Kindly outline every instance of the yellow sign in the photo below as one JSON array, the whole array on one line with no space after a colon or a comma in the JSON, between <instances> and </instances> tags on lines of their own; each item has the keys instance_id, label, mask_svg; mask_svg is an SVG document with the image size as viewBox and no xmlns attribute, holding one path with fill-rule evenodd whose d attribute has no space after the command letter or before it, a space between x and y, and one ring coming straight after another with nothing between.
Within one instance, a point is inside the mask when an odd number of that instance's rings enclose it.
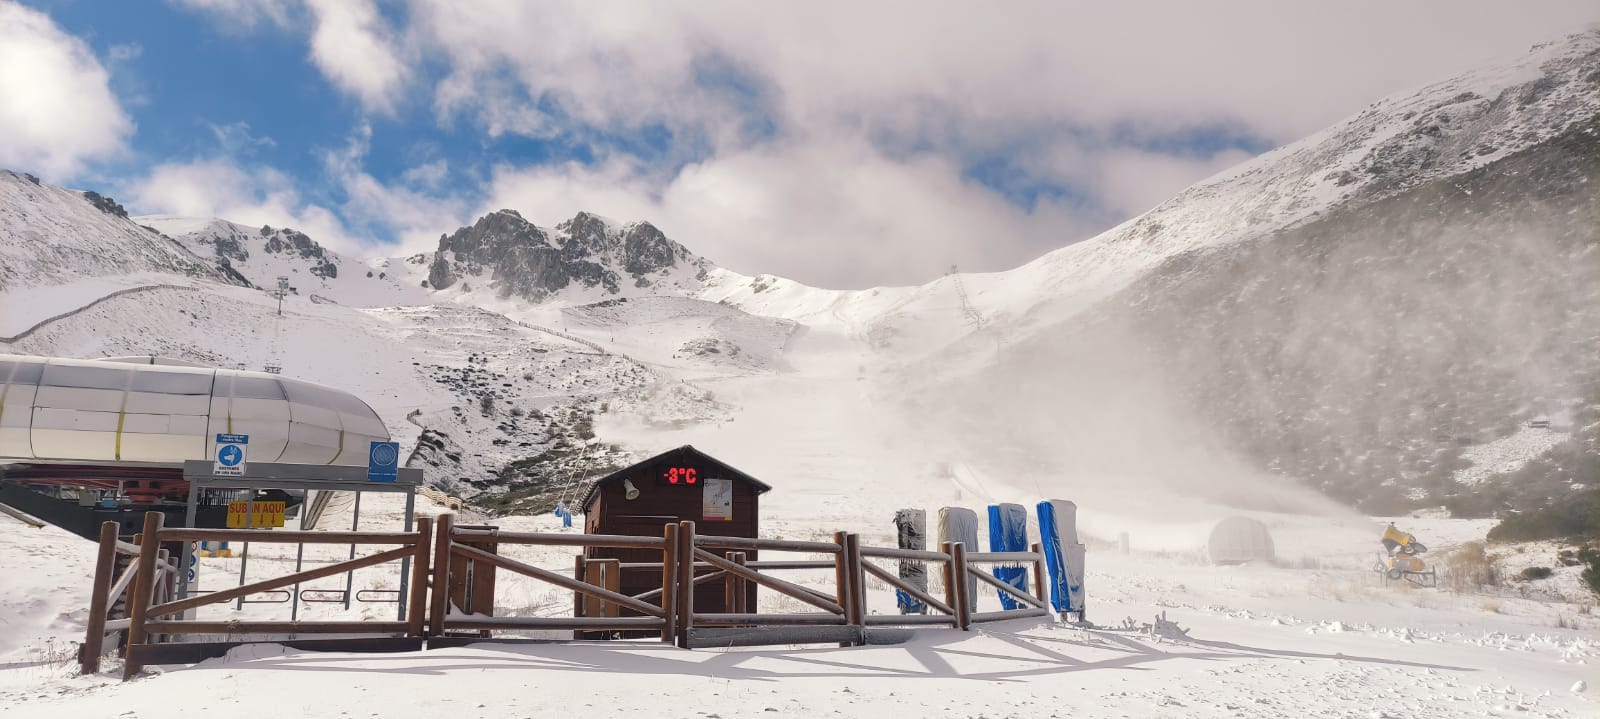
<instances>
[{"instance_id":1,"label":"yellow sign","mask_svg":"<svg viewBox=\"0 0 1600 719\"><path fill-rule=\"evenodd\" d=\"M254 514L250 518L250 502L237 501L228 503L227 528L244 528L248 527L259 528L284 527L285 502L281 501L255 502L253 506Z\"/></svg>"}]
</instances>

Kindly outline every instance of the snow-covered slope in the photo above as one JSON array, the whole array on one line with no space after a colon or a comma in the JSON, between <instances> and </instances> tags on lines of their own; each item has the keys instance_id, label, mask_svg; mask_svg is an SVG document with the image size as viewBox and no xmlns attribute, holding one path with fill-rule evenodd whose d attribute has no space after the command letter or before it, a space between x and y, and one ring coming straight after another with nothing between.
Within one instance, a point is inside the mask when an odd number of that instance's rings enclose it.
<instances>
[{"instance_id":1,"label":"snow-covered slope","mask_svg":"<svg viewBox=\"0 0 1600 719\"><path fill-rule=\"evenodd\" d=\"M362 261L349 258L327 249L305 234L288 228L248 228L221 219L166 216L141 216L133 219L176 240L197 256L207 258L222 272L234 271L256 287L267 289L276 288L279 277L288 277L292 293L309 297L313 295L342 304L371 307L419 304L427 302L429 293L407 272L391 272L389 259Z\"/></svg>"},{"instance_id":2,"label":"snow-covered slope","mask_svg":"<svg viewBox=\"0 0 1600 719\"><path fill-rule=\"evenodd\" d=\"M27 303L25 289L98 281L119 286L133 285L122 278L162 275L184 281L193 279L224 280L214 269L179 244L129 219L123 209L109 198L48 185L27 174L0 169L0 305L7 316Z\"/></svg>"},{"instance_id":3,"label":"snow-covered slope","mask_svg":"<svg viewBox=\"0 0 1600 719\"><path fill-rule=\"evenodd\" d=\"M1536 47L1515 63L1476 70L1418 90L1389 96L1328 129L1255 158L1198 183L1147 212L1086 241L1059 249L1011 271L947 277L921 286L851 291L822 290L768 275L750 277L720 269L711 271L703 298L732 303L751 312L812 322L839 322L864 335L875 329L882 335L934 336L912 343L887 343L893 353L935 350L977 328L964 318L962 294L986 324L1000 326L1009 338L1067 319L1126 287L1167 260L1191 251L1258 238L1302 224L1337 208L1367 204L1438 179L1461 175L1558 137L1600 112L1600 94L1593 77L1600 65L1600 34L1590 31Z\"/></svg>"}]
</instances>

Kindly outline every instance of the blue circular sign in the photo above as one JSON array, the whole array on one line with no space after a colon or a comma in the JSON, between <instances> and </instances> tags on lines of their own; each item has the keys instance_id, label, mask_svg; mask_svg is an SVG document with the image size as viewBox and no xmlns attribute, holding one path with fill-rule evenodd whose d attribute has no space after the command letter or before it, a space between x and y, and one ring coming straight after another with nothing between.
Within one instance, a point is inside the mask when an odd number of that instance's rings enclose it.
<instances>
[{"instance_id":1,"label":"blue circular sign","mask_svg":"<svg viewBox=\"0 0 1600 719\"><path fill-rule=\"evenodd\" d=\"M399 452L395 451L394 445L386 443L380 442L372 444L372 463L381 467L386 467L395 463L395 460L399 459Z\"/></svg>"},{"instance_id":2,"label":"blue circular sign","mask_svg":"<svg viewBox=\"0 0 1600 719\"><path fill-rule=\"evenodd\" d=\"M243 459L243 453L237 445L223 445L218 451L217 456L217 461L224 466L231 467L239 465Z\"/></svg>"}]
</instances>

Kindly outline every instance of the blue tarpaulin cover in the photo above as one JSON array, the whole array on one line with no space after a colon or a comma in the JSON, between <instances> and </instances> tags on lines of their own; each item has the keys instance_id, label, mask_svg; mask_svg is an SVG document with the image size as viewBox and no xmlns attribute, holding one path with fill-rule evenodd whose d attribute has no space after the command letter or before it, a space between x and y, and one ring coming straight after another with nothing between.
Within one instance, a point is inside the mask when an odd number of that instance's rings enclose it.
<instances>
[{"instance_id":1,"label":"blue tarpaulin cover","mask_svg":"<svg viewBox=\"0 0 1600 719\"><path fill-rule=\"evenodd\" d=\"M1000 504L988 506L989 519L990 551L999 552L1028 551L1027 514L1023 506L1015 504ZM1021 565L1003 565L993 568L993 575L1002 582L1022 590L1027 591L1027 570ZM1019 609L1027 606L1023 602L1004 592L999 592L1000 603L1005 610Z\"/></svg>"},{"instance_id":2,"label":"blue tarpaulin cover","mask_svg":"<svg viewBox=\"0 0 1600 719\"><path fill-rule=\"evenodd\" d=\"M1046 500L1038 503L1037 508L1042 543L1049 573L1050 599L1052 607L1059 613L1076 612L1084 612L1084 592L1083 577L1084 547L1077 541L1076 525L1076 507L1073 502L1061 500Z\"/></svg>"}]
</instances>

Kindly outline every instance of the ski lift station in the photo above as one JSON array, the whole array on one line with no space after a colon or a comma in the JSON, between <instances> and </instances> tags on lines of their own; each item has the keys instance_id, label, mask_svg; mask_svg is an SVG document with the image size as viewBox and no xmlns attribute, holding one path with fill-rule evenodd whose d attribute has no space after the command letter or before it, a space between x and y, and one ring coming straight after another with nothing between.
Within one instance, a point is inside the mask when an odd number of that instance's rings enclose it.
<instances>
[{"instance_id":1,"label":"ski lift station","mask_svg":"<svg viewBox=\"0 0 1600 719\"><path fill-rule=\"evenodd\" d=\"M728 537L755 538L759 536L759 499L772 487L686 444L601 478L594 483L582 500L586 533L655 537L662 537L664 526L688 520L700 523L706 533ZM661 585L660 570L621 568L618 585L625 594L636 594ZM588 564L610 559L625 563L650 562L650 549L589 548L583 555ZM723 587L708 583L697 586L695 604L710 611L727 611ZM755 584L747 587L747 605L755 607ZM756 552L750 551L745 558L755 560Z\"/></svg>"},{"instance_id":2,"label":"ski lift station","mask_svg":"<svg viewBox=\"0 0 1600 719\"><path fill-rule=\"evenodd\" d=\"M140 357L79 360L0 354L0 501L40 516L74 533L94 538L102 521L119 521L129 536L146 510L168 513L174 526L222 527L226 525L229 502L282 502L291 517L314 490L394 490L365 483L373 443L388 443L388 430L369 405L347 392L274 374L216 369L164 358ZM221 435L241 440L227 456L239 458L235 468L222 467L218 459ZM421 480L416 470L405 470L396 487L415 487Z\"/></svg>"}]
</instances>

